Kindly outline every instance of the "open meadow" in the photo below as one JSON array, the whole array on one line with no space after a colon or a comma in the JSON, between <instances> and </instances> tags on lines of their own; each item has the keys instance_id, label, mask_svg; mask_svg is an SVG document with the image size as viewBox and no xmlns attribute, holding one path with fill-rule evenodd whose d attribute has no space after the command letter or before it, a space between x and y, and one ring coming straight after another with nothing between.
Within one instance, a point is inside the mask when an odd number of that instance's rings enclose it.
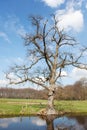
<instances>
[{"instance_id":1,"label":"open meadow","mask_svg":"<svg viewBox=\"0 0 87 130\"><path fill-rule=\"evenodd\" d=\"M37 115L40 111L45 109L46 108L47 100L39 100L35 99L37 100L31 99L7 99L1 98L0 101L0 117L5 116L16 116L27 115L25 116L30 115ZM55 109L60 112L72 114L72 113L77 114L83 115L87 115L87 100L85 101L57 101L56 99L55 104Z\"/></svg>"}]
</instances>

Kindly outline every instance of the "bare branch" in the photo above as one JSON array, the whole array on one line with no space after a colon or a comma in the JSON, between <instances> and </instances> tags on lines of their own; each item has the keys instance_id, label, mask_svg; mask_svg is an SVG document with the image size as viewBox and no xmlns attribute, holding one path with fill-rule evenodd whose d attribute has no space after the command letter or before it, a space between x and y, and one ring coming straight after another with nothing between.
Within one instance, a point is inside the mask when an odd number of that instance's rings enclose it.
<instances>
[{"instance_id":1,"label":"bare branch","mask_svg":"<svg viewBox=\"0 0 87 130\"><path fill-rule=\"evenodd\" d=\"M35 84L39 85L48 90L49 90L49 86L48 88L45 84L41 83L41 80L37 79L36 78L32 79L26 76L25 78L20 78L20 80L15 79L15 80L9 77L9 72L7 75L6 73L6 77L9 81L9 84L13 85L12 84L18 85L16 84L19 84L24 83L29 81ZM16 74L16 76L17 76L17 75Z\"/></svg>"},{"instance_id":2,"label":"bare branch","mask_svg":"<svg viewBox=\"0 0 87 130\"><path fill-rule=\"evenodd\" d=\"M72 37L67 35L64 31L59 29L58 24L59 21L57 20L55 15L51 15L53 16L53 20L50 28L48 28L49 25L47 20L46 19L44 23L42 23L42 17L38 16L31 16L30 19L34 29L33 33L29 34L26 34L25 39L24 37L25 45L27 48L28 54L27 56L29 60L28 65L22 65L18 66L16 65L11 69L10 73L14 73L16 77L17 78L13 78L13 80L9 77L9 73L8 72L6 77L9 79L10 83L14 83L14 81L18 81L15 84L23 83L28 81L41 86L47 89L48 89L48 86L47 86L49 83L49 88L51 91L51 88L54 89L54 87L58 80L57 79L63 76L62 73L62 69L63 69L67 66L72 66L87 70L87 63L85 63L85 61L82 63L81 59L86 51L87 51L87 48L85 47L80 51L82 52L76 55L75 53L75 49L73 52L72 48L75 46L76 47L77 43L75 39ZM29 59L30 55L32 58L32 60ZM18 78L17 80L15 79ZM77 49L79 49L78 47ZM35 56L35 60L34 58Z\"/></svg>"},{"instance_id":3,"label":"bare branch","mask_svg":"<svg viewBox=\"0 0 87 130\"><path fill-rule=\"evenodd\" d=\"M51 71L51 65L49 63L49 58L46 47L46 43L45 38L46 38L45 33L47 21L46 21L44 25L43 32L43 40L44 48L44 52L45 60L47 64L50 71Z\"/></svg>"},{"instance_id":4,"label":"bare branch","mask_svg":"<svg viewBox=\"0 0 87 130\"><path fill-rule=\"evenodd\" d=\"M39 34L40 24L40 23L43 18L40 16L30 16L29 18L31 21L33 26L34 25L36 28L36 34L38 35Z\"/></svg>"}]
</instances>

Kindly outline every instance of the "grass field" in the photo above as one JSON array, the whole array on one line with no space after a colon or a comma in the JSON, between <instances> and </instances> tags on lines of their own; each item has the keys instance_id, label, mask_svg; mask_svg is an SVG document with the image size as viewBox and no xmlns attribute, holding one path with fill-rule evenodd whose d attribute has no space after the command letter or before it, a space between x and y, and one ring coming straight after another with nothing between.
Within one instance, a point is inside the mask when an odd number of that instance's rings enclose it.
<instances>
[{"instance_id":1,"label":"grass field","mask_svg":"<svg viewBox=\"0 0 87 130\"><path fill-rule=\"evenodd\" d=\"M0 102L0 117L5 116L14 116L27 115L36 114L43 109L47 108L46 107L47 101L45 100L41 100L25 99L2 99L1 97ZM73 113L83 115L87 115L87 101L55 101L55 109L60 112L71 113Z\"/></svg>"}]
</instances>

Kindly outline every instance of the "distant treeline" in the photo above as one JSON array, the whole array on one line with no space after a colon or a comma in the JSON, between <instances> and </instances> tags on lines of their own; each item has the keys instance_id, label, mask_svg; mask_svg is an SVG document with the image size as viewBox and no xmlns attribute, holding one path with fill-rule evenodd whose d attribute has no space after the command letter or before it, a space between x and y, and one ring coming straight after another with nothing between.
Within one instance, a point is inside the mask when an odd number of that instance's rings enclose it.
<instances>
[{"instance_id":1,"label":"distant treeline","mask_svg":"<svg viewBox=\"0 0 87 130\"><path fill-rule=\"evenodd\" d=\"M87 100L87 82L84 80L79 80L81 81L78 81L74 84L72 85L68 85L64 87L58 86L60 87L57 87L55 94L55 99L62 100ZM43 89L45 90L37 90L30 88L26 88L20 89L22 88L17 89L11 88L7 88L1 87L0 90L0 98L19 98L34 99L47 99L48 93L47 94L47 90Z\"/></svg>"}]
</instances>

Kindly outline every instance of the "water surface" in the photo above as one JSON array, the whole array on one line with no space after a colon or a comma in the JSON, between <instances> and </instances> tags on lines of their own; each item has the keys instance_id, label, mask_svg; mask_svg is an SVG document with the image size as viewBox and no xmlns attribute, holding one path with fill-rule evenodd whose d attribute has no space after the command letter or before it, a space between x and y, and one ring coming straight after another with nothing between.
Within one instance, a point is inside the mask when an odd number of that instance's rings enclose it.
<instances>
[{"instance_id":1,"label":"water surface","mask_svg":"<svg viewBox=\"0 0 87 130\"><path fill-rule=\"evenodd\" d=\"M21 117L5 118L0 118L0 130L59 130L57 129L62 130L62 129L71 130L87 130L87 116L79 116L75 117L77 116L69 117L65 116L53 118L49 117L44 117L46 118L42 117L44 118L37 116L36 117L34 116L30 117Z\"/></svg>"}]
</instances>

